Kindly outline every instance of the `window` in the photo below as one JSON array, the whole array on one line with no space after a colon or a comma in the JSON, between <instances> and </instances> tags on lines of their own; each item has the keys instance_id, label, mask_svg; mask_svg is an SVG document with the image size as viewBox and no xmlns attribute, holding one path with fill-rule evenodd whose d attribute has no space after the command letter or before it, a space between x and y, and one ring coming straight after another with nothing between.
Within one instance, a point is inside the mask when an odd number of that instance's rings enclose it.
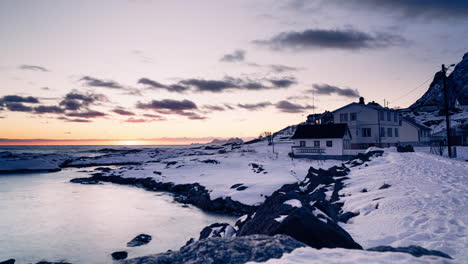
<instances>
[{"instance_id":1,"label":"window","mask_svg":"<svg viewBox=\"0 0 468 264\"><path fill-rule=\"evenodd\" d=\"M314 147L319 148L320 146L320 141L314 141Z\"/></svg>"},{"instance_id":2,"label":"window","mask_svg":"<svg viewBox=\"0 0 468 264\"><path fill-rule=\"evenodd\" d=\"M385 137L385 128L381 127L383 128L380 128L380 137Z\"/></svg>"},{"instance_id":3,"label":"window","mask_svg":"<svg viewBox=\"0 0 468 264\"><path fill-rule=\"evenodd\" d=\"M382 111L379 112L380 116L380 120L382 120L383 121L385 117L385 113Z\"/></svg>"},{"instance_id":4,"label":"window","mask_svg":"<svg viewBox=\"0 0 468 264\"><path fill-rule=\"evenodd\" d=\"M391 112L387 112L387 121L391 121Z\"/></svg>"},{"instance_id":5,"label":"window","mask_svg":"<svg viewBox=\"0 0 468 264\"><path fill-rule=\"evenodd\" d=\"M393 137L393 129L392 128L388 128L387 131L388 137Z\"/></svg>"},{"instance_id":6,"label":"window","mask_svg":"<svg viewBox=\"0 0 468 264\"><path fill-rule=\"evenodd\" d=\"M333 142L331 141L326 141L326 146L328 147L332 147L333 146Z\"/></svg>"},{"instance_id":7,"label":"window","mask_svg":"<svg viewBox=\"0 0 468 264\"><path fill-rule=\"evenodd\" d=\"M398 122L398 114L396 111L394 114L394 121L397 122Z\"/></svg>"},{"instance_id":8,"label":"window","mask_svg":"<svg viewBox=\"0 0 468 264\"><path fill-rule=\"evenodd\" d=\"M398 128L395 128L395 137L399 137L399 132Z\"/></svg>"},{"instance_id":9,"label":"window","mask_svg":"<svg viewBox=\"0 0 468 264\"><path fill-rule=\"evenodd\" d=\"M362 136L365 137L371 137L371 128L362 128Z\"/></svg>"},{"instance_id":10,"label":"window","mask_svg":"<svg viewBox=\"0 0 468 264\"><path fill-rule=\"evenodd\" d=\"M346 113L342 114L340 114L340 122L347 122L348 120L348 114Z\"/></svg>"},{"instance_id":11,"label":"window","mask_svg":"<svg viewBox=\"0 0 468 264\"><path fill-rule=\"evenodd\" d=\"M359 129L356 129L356 136L359 136Z\"/></svg>"},{"instance_id":12,"label":"window","mask_svg":"<svg viewBox=\"0 0 468 264\"><path fill-rule=\"evenodd\" d=\"M350 113L350 120L353 121L357 120L357 113Z\"/></svg>"},{"instance_id":13,"label":"window","mask_svg":"<svg viewBox=\"0 0 468 264\"><path fill-rule=\"evenodd\" d=\"M306 142L304 141L300 141L300 147L305 147L306 146Z\"/></svg>"}]
</instances>

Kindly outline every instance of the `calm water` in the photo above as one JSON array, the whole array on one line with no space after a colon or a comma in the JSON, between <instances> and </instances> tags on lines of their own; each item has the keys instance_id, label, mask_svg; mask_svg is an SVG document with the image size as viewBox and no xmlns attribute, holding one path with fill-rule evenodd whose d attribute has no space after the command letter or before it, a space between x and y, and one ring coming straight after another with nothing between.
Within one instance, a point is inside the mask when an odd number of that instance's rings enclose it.
<instances>
[{"instance_id":1,"label":"calm water","mask_svg":"<svg viewBox=\"0 0 468 264\"><path fill-rule=\"evenodd\" d=\"M66 260L75 263L111 263L110 253L121 250L129 251L129 257L133 257L161 252L182 247L190 237L197 237L203 227L215 222L233 222L235 218L205 213L194 207L184 208L181 204L175 203L169 194L149 192L137 188L111 184L97 185L84 185L68 183L69 179L76 177L85 177L86 173L79 173L74 168L55 173L45 173L0 175L0 261L10 258L16 259L18 263L35 263L41 260L55 261ZM127 248L126 243L141 232L152 235L153 239L149 244L134 248Z\"/></svg>"}]
</instances>

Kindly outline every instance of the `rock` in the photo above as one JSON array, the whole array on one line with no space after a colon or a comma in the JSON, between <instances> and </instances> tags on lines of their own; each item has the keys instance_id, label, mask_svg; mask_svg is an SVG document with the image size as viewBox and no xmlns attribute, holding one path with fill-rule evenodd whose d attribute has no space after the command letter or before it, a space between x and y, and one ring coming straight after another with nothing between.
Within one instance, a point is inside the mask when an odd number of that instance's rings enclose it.
<instances>
[{"instance_id":1,"label":"rock","mask_svg":"<svg viewBox=\"0 0 468 264\"><path fill-rule=\"evenodd\" d=\"M412 145L408 145L404 146L397 146L397 152L414 152L414 149Z\"/></svg>"},{"instance_id":2,"label":"rock","mask_svg":"<svg viewBox=\"0 0 468 264\"><path fill-rule=\"evenodd\" d=\"M125 251L118 251L111 254L111 255L114 260L119 260L126 259L128 257L128 253Z\"/></svg>"},{"instance_id":3,"label":"rock","mask_svg":"<svg viewBox=\"0 0 468 264\"><path fill-rule=\"evenodd\" d=\"M233 185L229 188L231 189L234 189L239 187L243 185L243 183L238 183Z\"/></svg>"},{"instance_id":4,"label":"rock","mask_svg":"<svg viewBox=\"0 0 468 264\"><path fill-rule=\"evenodd\" d=\"M36 263L37 264L70 264L72 263L61 261L53 262L45 261L41 261Z\"/></svg>"},{"instance_id":5,"label":"rock","mask_svg":"<svg viewBox=\"0 0 468 264\"><path fill-rule=\"evenodd\" d=\"M204 160L200 161L203 163L212 164L219 164L220 162L216 160L210 159L206 159L208 160Z\"/></svg>"},{"instance_id":6,"label":"rock","mask_svg":"<svg viewBox=\"0 0 468 264\"><path fill-rule=\"evenodd\" d=\"M140 234L134 238L129 242L127 244L128 247L135 247L147 244L148 243L152 240L152 237L150 235L144 234Z\"/></svg>"},{"instance_id":7,"label":"rock","mask_svg":"<svg viewBox=\"0 0 468 264\"><path fill-rule=\"evenodd\" d=\"M227 239L219 238L212 238L201 240L187 246L182 247L179 251L173 251L127 260L122 263L128 264L184 264L189 263L198 264L205 263L228 264L242 264L250 261L255 262L264 262L273 258L279 258L284 254L289 253L295 249L300 247L304 247L305 245L290 237L282 235L278 235L273 237L257 235Z\"/></svg>"},{"instance_id":8,"label":"rock","mask_svg":"<svg viewBox=\"0 0 468 264\"><path fill-rule=\"evenodd\" d=\"M150 191L161 191L175 193L174 200L181 203L190 204L194 205L203 210L214 212L235 215L242 215L252 213L258 207L243 204L237 201L233 201L230 197L222 198L211 200L208 190L203 186L197 183L189 184L176 184L169 182L159 182L150 177L146 178L127 178L116 175L105 176L101 173L95 173L92 177L86 178L76 178L69 181L71 182L85 184L97 184L101 182L110 182L118 184L135 186Z\"/></svg>"},{"instance_id":9,"label":"rock","mask_svg":"<svg viewBox=\"0 0 468 264\"><path fill-rule=\"evenodd\" d=\"M267 198L251 218L244 223L238 232L236 236L243 236L256 234L271 235L283 234L288 235L314 248L333 248L337 247L353 249L361 249L362 247L353 240L350 235L335 222L338 220L338 209L325 199L324 189L319 188L309 195L307 187L301 186L297 184L284 185L284 186ZM301 206L293 206L284 203L290 200L299 200Z\"/></svg>"},{"instance_id":10,"label":"rock","mask_svg":"<svg viewBox=\"0 0 468 264\"><path fill-rule=\"evenodd\" d=\"M98 180L91 178L73 178L75 179L71 179L70 182L75 183L91 185L92 184L100 184L99 180Z\"/></svg>"},{"instance_id":11,"label":"rock","mask_svg":"<svg viewBox=\"0 0 468 264\"><path fill-rule=\"evenodd\" d=\"M8 259L8 260L0 262L0 264L14 264L15 263L15 259Z\"/></svg>"},{"instance_id":12,"label":"rock","mask_svg":"<svg viewBox=\"0 0 468 264\"><path fill-rule=\"evenodd\" d=\"M357 212L347 212L343 214L340 214L339 217L339 221L345 223L347 223L351 218L359 215L361 213Z\"/></svg>"},{"instance_id":13,"label":"rock","mask_svg":"<svg viewBox=\"0 0 468 264\"><path fill-rule=\"evenodd\" d=\"M242 191L247 189L249 187L245 186L241 186L235 189L238 191Z\"/></svg>"},{"instance_id":14,"label":"rock","mask_svg":"<svg viewBox=\"0 0 468 264\"><path fill-rule=\"evenodd\" d=\"M375 247L367 249L368 251L387 252L401 252L410 254L416 257L419 257L427 255L430 256L436 256L451 259L453 258L447 254L440 251L434 250L429 250L419 246L410 245L412 246L402 247L400 247L382 246Z\"/></svg>"},{"instance_id":15,"label":"rock","mask_svg":"<svg viewBox=\"0 0 468 264\"><path fill-rule=\"evenodd\" d=\"M236 233L236 231L230 224L226 223L215 223L211 225L204 228L200 233L199 241L200 240L202 239L214 237L229 238L233 237Z\"/></svg>"},{"instance_id":16,"label":"rock","mask_svg":"<svg viewBox=\"0 0 468 264\"><path fill-rule=\"evenodd\" d=\"M379 189L379 190L386 189L391 187L391 185L389 184L384 183Z\"/></svg>"},{"instance_id":17,"label":"rock","mask_svg":"<svg viewBox=\"0 0 468 264\"><path fill-rule=\"evenodd\" d=\"M107 167L99 167L94 169L95 171L108 172L112 171L112 169Z\"/></svg>"}]
</instances>

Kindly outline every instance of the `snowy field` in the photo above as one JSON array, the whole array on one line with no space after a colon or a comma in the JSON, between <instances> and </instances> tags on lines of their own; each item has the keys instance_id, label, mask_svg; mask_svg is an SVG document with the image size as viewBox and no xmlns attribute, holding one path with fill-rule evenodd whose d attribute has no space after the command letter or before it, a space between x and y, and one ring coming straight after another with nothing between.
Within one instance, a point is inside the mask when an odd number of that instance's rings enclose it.
<instances>
[{"instance_id":1,"label":"snowy field","mask_svg":"<svg viewBox=\"0 0 468 264\"><path fill-rule=\"evenodd\" d=\"M384 253L359 250L343 249L326 249L326 248L318 250L310 247L305 248L299 248L288 254L283 255L281 259L271 259L262 263L267 264L348 264L429 264L447 264L458 263L448 259L438 257L426 256L417 258L405 253L385 252ZM248 262L245 264L254 264L259 262Z\"/></svg>"},{"instance_id":2,"label":"snowy field","mask_svg":"<svg viewBox=\"0 0 468 264\"><path fill-rule=\"evenodd\" d=\"M290 144L275 144L275 155L271 147L264 142L260 142L220 154L216 151L194 154L192 150L178 150L177 155L161 154L167 157L157 162L151 162L138 166L129 166L110 172L124 177L139 178L150 177L162 182L173 182L177 184L192 183L198 183L206 187L210 192L210 198L228 197L247 205L257 205L262 203L268 195L279 189L282 185L303 180L310 166L326 168L341 164L341 161L316 161L304 159L290 159L287 154L290 150Z\"/></svg>"},{"instance_id":3,"label":"snowy field","mask_svg":"<svg viewBox=\"0 0 468 264\"><path fill-rule=\"evenodd\" d=\"M353 238L365 248L383 245L399 246L418 245L429 249L442 251L463 262L468 263L467 225L468 221L468 163L425 153L408 153L386 152L382 158L377 158L370 162L368 167L364 167L352 170L347 181L347 186L343 191L344 210L361 213L346 224L341 225L353 236ZM379 189L385 184L390 184L389 188Z\"/></svg>"}]
</instances>

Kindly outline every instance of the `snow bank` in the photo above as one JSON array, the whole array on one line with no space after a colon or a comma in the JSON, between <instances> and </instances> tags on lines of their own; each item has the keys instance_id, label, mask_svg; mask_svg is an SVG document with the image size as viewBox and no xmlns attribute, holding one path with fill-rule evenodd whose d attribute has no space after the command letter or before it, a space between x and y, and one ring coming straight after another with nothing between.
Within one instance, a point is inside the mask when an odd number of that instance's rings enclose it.
<instances>
[{"instance_id":1,"label":"snow bank","mask_svg":"<svg viewBox=\"0 0 468 264\"><path fill-rule=\"evenodd\" d=\"M359 216L352 218L348 223L342 225L353 237L356 241L366 248L382 245L389 245L394 247L416 245L429 249L443 251L458 260L468 260L468 250L466 225L468 221L468 163L449 159L425 153L398 153L392 152L384 154L384 157L372 160L367 167L357 167L352 170L349 179L344 182L348 185L341 192L345 211L360 212Z\"/></svg>"},{"instance_id":2,"label":"snow bank","mask_svg":"<svg viewBox=\"0 0 468 264\"><path fill-rule=\"evenodd\" d=\"M332 264L357 263L362 264L366 263L375 264L396 264L400 263L405 264L409 263L414 264L440 264L444 263L445 264L456 263L456 262L443 258L430 256L416 257L409 254L403 253L387 252L383 253L360 250L340 249L339 248L333 249L320 249L320 250L309 247L305 248L298 248L288 254L284 254L280 259L272 259L261 263L268 264L324 264L322 263ZM248 262L245 264L254 264L259 262Z\"/></svg>"}]
</instances>

